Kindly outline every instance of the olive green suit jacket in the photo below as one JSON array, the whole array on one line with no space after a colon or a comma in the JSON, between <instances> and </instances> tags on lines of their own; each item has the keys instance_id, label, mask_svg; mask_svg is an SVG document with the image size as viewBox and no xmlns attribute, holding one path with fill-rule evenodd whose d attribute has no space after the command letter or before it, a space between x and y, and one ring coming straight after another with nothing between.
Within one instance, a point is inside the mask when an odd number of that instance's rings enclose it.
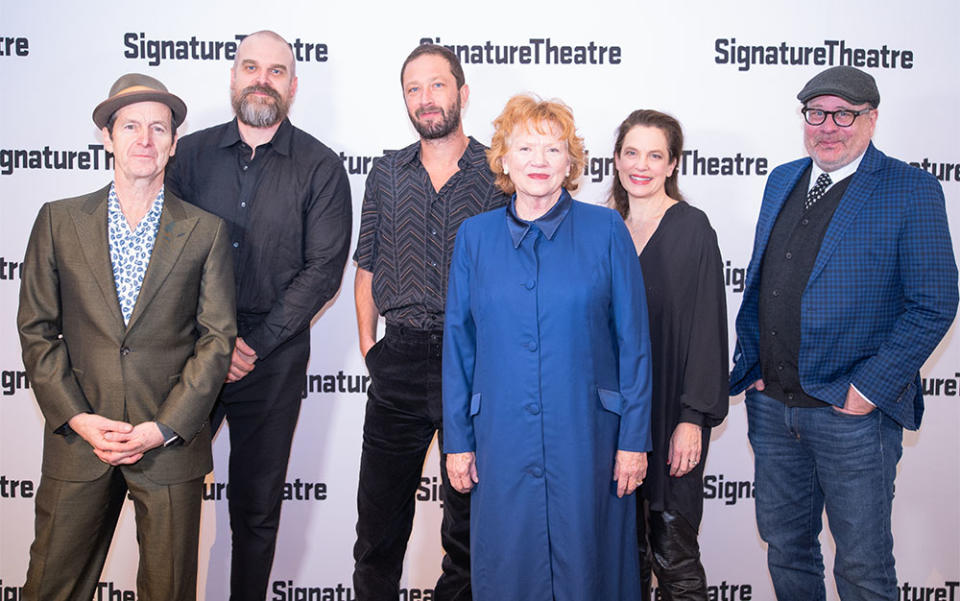
<instances>
[{"instance_id":1,"label":"olive green suit jacket","mask_svg":"<svg viewBox=\"0 0 960 601\"><path fill-rule=\"evenodd\" d=\"M125 327L116 293L109 250L107 224L108 186L91 194L45 204L40 211L30 237L23 267L18 322L24 365L46 423L42 469L46 476L68 481L89 481L101 477L109 467L95 456L90 445L65 424L76 414L88 412L134 424L154 420L170 427L183 438L183 444L150 450L138 463L123 469L138 470L156 484L171 484L201 477L212 469L209 413L228 371L236 333L234 275L227 228L219 218L166 193L154 247L130 322Z\"/></svg>"}]
</instances>

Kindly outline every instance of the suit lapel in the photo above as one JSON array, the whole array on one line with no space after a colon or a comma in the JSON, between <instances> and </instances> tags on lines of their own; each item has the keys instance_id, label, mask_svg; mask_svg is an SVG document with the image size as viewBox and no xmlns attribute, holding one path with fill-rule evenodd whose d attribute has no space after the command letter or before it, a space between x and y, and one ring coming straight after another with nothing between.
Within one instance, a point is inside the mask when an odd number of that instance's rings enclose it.
<instances>
[{"instance_id":1,"label":"suit lapel","mask_svg":"<svg viewBox=\"0 0 960 601\"><path fill-rule=\"evenodd\" d=\"M134 309L127 327L128 331L132 329L155 296L178 259L197 222L197 218L188 218L181 201L170 192L166 192L155 243Z\"/></svg>"},{"instance_id":2,"label":"suit lapel","mask_svg":"<svg viewBox=\"0 0 960 601\"><path fill-rule=\"evenodd\" d=\"M810 159L797 161L791 172L785 173L779 184L768 191L768 196L765 200L761 214L759 218L756 236L757 237L756 248L753 259L757 264L753 266L755 272L759 276L759 268L766 249L773 228L785 202L811 163Z\"/></svg>"},{"instance_id":3,"label":"suit lapel","mask_svg":"<svg viewBox=\"0 0 960 601\"><path fill-rule=\"evenodd\" d=\"M110 256L107 227L107 212L109 185L104 188L88 196L80 210L71 212L78 236L80 250L89 268L93 278L98 285L104 298L104 303L120 331L125 329L117 295Z\"/></svg>"},{"instance_id":4,"label":"suit lapel","mask_svg":"<svg viewBox=\"0 0 960 601\"><path fill-rule=\"evenodd\" d=\"M853 222L865 203L872 195L873 191L877 184L876 172L881 166L883 155L870 143L862 161L854 175L832 218L826 231L810 276L808 283L813 281L823 269L838 246L848 228Z\"/></svg>"}]
</instances>

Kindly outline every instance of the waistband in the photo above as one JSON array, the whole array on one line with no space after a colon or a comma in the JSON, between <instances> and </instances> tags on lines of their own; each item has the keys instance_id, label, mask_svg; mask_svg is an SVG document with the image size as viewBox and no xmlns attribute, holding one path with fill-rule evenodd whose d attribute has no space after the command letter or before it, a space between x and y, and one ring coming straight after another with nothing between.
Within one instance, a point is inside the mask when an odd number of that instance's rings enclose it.
<instances>
[{"instance_id":1,"label":"waistband","mask_svg":"<svg viewBox=\"0 0 960 601\"><path fill-rule=\"evenodd\" d=\"M438 343L443 341L443 329L418 329L395 325L387 324L385 337L403 342L422 343Z\"/></svg>"}]
</instances>

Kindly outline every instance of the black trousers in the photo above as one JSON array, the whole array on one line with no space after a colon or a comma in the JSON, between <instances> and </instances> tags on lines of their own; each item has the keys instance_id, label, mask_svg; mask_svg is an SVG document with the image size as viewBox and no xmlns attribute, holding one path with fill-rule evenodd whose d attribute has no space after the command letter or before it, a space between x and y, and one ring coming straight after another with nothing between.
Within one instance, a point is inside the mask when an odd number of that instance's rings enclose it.
<instances>
[{"instance_id":1,"label":"black trousers","mask_svg":"<svg viewBox=\"0 0 960 601\"><path fill-rule=\"evenodd\" d=\"M357 541L354 548L355 568L353 579L357 601L397 601L402 565L415 511L415 497L428 447L437 431L442 450L441 331L424 331L388 326L386 336L369 350L366 359L371 380L365 417L358 494ZM445 455L441 453L441 467L443 514L441 540L446 553L442 561L442 574L436 586L434 597L437 601L470 601L469 514L470 498L451 489L445 466Z\"/></svg>"},{"instance_id":2,"label":"black trousers","mask_svg":"<svg viewBox=\"0 0 960 601\"><path fill-rule=\"evenodd\" d=\"M705 574L700 558L698 535L699 524L693 525L677 511L650 511L647 503L638 493L638 542L641 564L642 600L647 601L651 600L651 567L657 578L662 601L706 601L707 595Z\"/></svg>"},{"instance_id":3,"label":"black trousers","mask_svg":"<svg viewBox=\"0 0 960 601\"><path fill-rule=\"evenodd\" d=\"M229 508L232 536L231 601L261 601L265 599L275 551L283 491L292 441L299 413L310 346L310 330L305 330L277 348L265 359L257 361L254 370L238 382L225 384L211 416L211 429L214 434L225 417L228 423L230 436L229 487Z\"/></svg>"}]
</instances>

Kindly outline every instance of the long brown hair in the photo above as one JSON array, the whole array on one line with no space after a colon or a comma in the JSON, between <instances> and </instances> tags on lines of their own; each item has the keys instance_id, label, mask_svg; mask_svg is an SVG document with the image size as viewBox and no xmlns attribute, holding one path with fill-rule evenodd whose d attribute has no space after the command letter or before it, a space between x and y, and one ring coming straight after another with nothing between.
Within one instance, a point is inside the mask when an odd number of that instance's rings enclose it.
<instances>
[{"instance_id":1,"label":"long brown hair","mask_svg":"<svg viewBox=\"0 0 960 601\"><path fill-rule=\"evenodd\" d=\"M638 126L645 126L654 127L663 132L667 142L669 161L677 161L677 166L671 175L666 178L664 188L667 195L674 200L685 201L679 190L678 183L679 162L682 158L683 144L683 134L681 125L674 117L658 111L646 109L633 111L619 126L614 150L614 154L619 157L622 151L625 137L632 128ZM629 214L629 200L628 195L620 180L618 171L614 165L614 176L611 191L610 205L619 212L625 220Z\"/></svg>"}]
</instances>

